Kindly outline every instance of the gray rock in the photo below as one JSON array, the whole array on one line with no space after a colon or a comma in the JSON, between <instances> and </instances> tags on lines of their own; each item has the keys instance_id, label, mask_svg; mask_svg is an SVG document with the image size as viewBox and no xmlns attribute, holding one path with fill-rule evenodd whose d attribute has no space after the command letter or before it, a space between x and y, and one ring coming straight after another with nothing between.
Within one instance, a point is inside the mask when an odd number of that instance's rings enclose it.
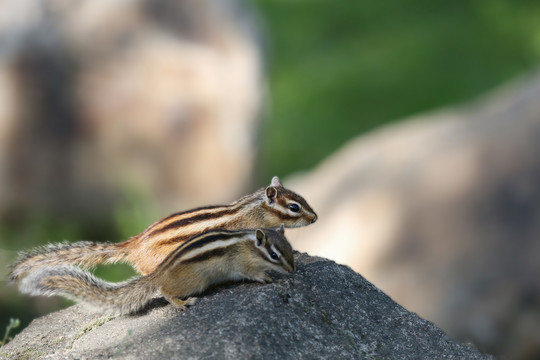
<instances>
[{"instance_id":1,"label":"gray rock","mask_svg":"<svg viewBox=\"0 0 540 360\"><path fill-rule=\"evenodd\" d=\"M403 306L440 327L454 338L472 342L480 349L507 359L533 360L540 358L540 185L540 68L472 103L415 117L353 139L312 170L293 179L285 179L284 183L307 199L320 217L316 225L288 233L287 237L295 249L315 255L324 256L351 267Z\"/></svg>"},{"instance_id":2,"label":"gray rock","mask_svg":"<svg viewBox=\"0 0 540 360\"><path fill-rule=\"evenodd\" d=\"M0 355L1 359L40 358L83 359L117 358L122 359L160 359L171 358L194 359L245 359L311 359L315 358L354 359L491 359L492 357L450 339L443 331L397 304L386 295L349 268L324 259L297 253L297 271L291 275L272 274L276 282L266 285L251 283L233 284L215 289L199 299L196 305L182 313L157 298L145 313L132 316L112 317L79 305L39 318L2 349Z\"/></svg>"}]
</instances>

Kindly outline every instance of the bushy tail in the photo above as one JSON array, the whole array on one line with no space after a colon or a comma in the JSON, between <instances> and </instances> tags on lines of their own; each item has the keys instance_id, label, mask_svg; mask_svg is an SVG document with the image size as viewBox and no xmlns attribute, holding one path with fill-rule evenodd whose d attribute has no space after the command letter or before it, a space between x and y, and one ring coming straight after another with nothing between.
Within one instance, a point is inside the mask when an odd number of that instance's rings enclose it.
<instances>
[{"instance_id":1,"label":"bushy tail","mask_svg":"<svg viewBox=\"0 0 540 360\"><path fill-rule=\"evenodd\" d=\"M84 242L53 244L37 248L29 252L20 253L18 260L13 265L9 276L10 282L18 282L26 274L35 271L39 268L44 267L60 265L76 265L84 267L92 267L104 263L112 263L123 260L125 256L124 252L117 246L119 244L107 243Z\"/></svg>"},{"instance_id":2,"label":"bushy tail","mask_svg":"<svg viewBox=\"0 0 540 360\"><path fill-rule=\"evenodd\" d=\"M19 286L20 291L26 294L48 296L60 295L74 300L86 302L97 307L115 311L124 314L136 312L141 309L150 301L157 290L155 283L150 276L137 277L120 283L109 283L97 278L89 272L72 265L60 265L49 267L45 267L31 273L22 279Z\"/></svg>"}]
</instances>

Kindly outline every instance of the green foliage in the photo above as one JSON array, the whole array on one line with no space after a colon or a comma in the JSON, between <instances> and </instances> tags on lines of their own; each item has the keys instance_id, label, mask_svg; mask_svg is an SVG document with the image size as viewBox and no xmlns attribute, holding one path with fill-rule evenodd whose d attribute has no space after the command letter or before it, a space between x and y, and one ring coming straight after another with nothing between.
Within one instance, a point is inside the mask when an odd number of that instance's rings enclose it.
<instances>
[{"instance_id":1,"label":"green foliage","mask_svg":"<svg viewBox=\"0 0 540 360\"><path fill-rule=\"evenodd\" d=\"M25 217L16 217L0 222L0 269L6 268L8 263L12 263L15 259L17 251L30 249L40 245L64 241L69 241L73 242L83 240L120 242L138 233L156 218L151 202L142 194L134 190L126 189L123 200L114 211L114 217L107 222L103 219L95 220L54 217L43 214L35 214ZM8 314L17 314L20 318L21 330L34 318L45 313L72 305L72 301L58 297L46 299L21 296L13 285L8 286L7 282L0 282L0 323L8 321ZM97 266L94 273L99 277L108 281L117 282L133 277L137 274L130 266L123 264ZM0 270L0 275L3 279L6 275Z\"/></svg>"},{"instance_id":2,"label":"green foliage","mask_svg":"<svg viewBox=\"0 0 540 360\"><path fill-rule=\"evenodd\" d=\"M20 326L20 322L19 319L10 318L10 322L9 323L6 327L6 330L3 338L1 342L0 340L0 348L2 348L7 342L11 340L11 337L10 339L9 335L11 331L12 330L19 327Z\"/></svg>"},{"instance_id":3,"label":"green foliage","mask_svg":"<svg viewBox=\"0 0 540 360\"><path fill-rule=\"evenodd\" d=\"M114 264L110 265L99 265L93 272L97 277L105 280L111 282L119 282L131 278L135 276L140 276L130 265L124 264Z\"/></svg>"},{"instance_id":4,"label":"green foliage","mask_svg":"<svg viewBox=\"0 0 540 360\"><path fill-rule=\"evenodd\" d=\"M114 226L119 238L123 241L141 232L150 224L158 219L158 212L156 204L152 202L152 200L149 195L145 193L135 186L129 185L123 189L124 201L118 204L114 212Z\"/></svg>"},{"instance_id":5,"label":"green foliage","mask_svg":"<svg viewBox=\"0 0 540 360\"><path fill-rule=\"evenodd\" d=\"M540 1L491 0L443 1L415 0L409 1L391 0L387 1L259 0L255 2L268 33L271 108L270 121L266 124L263 134L261 177L266 179L275 174L283 175L294 171L311 168L349 139L379 126L416 113L471 99L536 65L540 57Z\"/></svg>"},{"instance_id":6,"label":"green foliage","mask_svg":"<svg viewBox=\"0 0 540 360\"><path fill-rule=\"evenodd\" d=\"M17 251L24 248L28 248L52 242L56 242L73 239L80 239L85 229L78 223L71 219L64 219L60 218L52 219L45 214L33 214L26 217L18 217L14 219L7 219L0 223L0 248L9 251Z\"/></svg>"}]
</instances>

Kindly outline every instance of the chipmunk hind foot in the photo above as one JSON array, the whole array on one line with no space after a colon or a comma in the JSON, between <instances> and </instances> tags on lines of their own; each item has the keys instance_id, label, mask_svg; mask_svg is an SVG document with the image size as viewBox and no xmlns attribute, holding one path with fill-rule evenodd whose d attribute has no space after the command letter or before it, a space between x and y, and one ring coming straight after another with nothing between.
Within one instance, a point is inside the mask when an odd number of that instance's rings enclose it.
<instances>
[{"instance_id":1,"label":"chipmunk hind foot","mask_svg":"<svg viewBox=\"0 0 540 360\"><path fill-rule=\"evenodd\" d=\"M178 297L170 296L163 296L173 305L178 309L182 311L185 311L188 307L192 306L196 303L198 298L196 297L190 297L186 299L179 299Z\"/></svg>"}]
</instances>

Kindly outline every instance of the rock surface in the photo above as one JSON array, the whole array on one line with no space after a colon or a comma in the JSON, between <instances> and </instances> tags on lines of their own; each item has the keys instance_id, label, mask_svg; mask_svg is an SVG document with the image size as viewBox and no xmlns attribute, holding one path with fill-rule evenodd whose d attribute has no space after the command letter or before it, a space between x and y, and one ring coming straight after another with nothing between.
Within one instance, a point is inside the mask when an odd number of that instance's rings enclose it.
<instances>
[{"instance_id":1,"label":"rock surface","mask_svg":"<svg viewBox=\"0 0 540 360\"><path fill-rule=\"evenodd\" d=\"M359 359L489 359L493 357L453 341L440 329L398 305L387 296L349 268L324 259L297 254L297 271L291 275L271 274L276 282L266 285L247 283L217 288L199 299L196 305L181 313L158 298L143 315L113 317L79 305L39 318L2 349L0 355L1 359L39 358L84 359L116 358L123 359L163 359L167 358L198 359L237 359L244 358L291 359L314 358Z\"/></svg>"},{"instance_id":2,"label":"rock surface","mask_svg":"<svg viewBox=\"0 0 540 360\"><path fill-rule=\"evenodd\" d=\"M294 179L285 179L285 184L304 196L319 215L318 223L298 231L291 231L288 237L295 249L328 258L351 267L406 308L435 323L454 338L473 342L480 349L504 358L519 360L540 359L540 212L540 74L540 69L472 103L403 121L352 140L313 170Z\"/></svg>"}]
</instances>

